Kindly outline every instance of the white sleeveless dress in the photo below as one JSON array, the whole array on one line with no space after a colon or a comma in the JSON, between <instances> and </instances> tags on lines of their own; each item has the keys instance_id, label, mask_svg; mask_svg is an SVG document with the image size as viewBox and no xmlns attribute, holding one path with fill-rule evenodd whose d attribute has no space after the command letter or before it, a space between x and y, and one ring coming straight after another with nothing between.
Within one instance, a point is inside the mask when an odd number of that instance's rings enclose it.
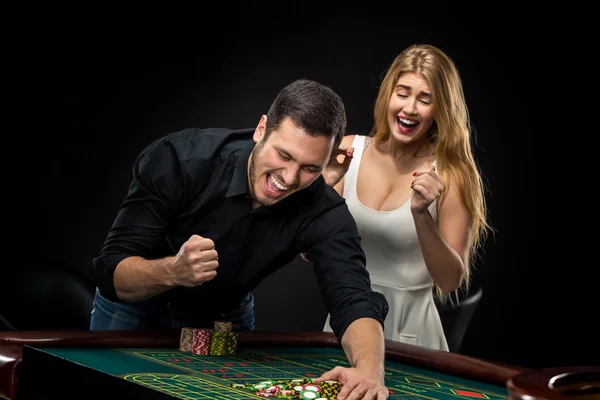
<instances>
[{"instance_id":1,"label":"white sleeveless dress","mask_svg":"<svg viewBox=\"0 0 600 400\"><path fill-rule=\"evenodd\" d=\"M426 267L419 244L412 214L410 210L410 199L398 209L391 211L377 211L364 206L357 197L357 177L365 145L366 136L356 135L353 144L355 156L344 178L343 195L357 224L372 283L372 289L383 294L389 303L389 311L385 320L384 334L386 339L447 351L448 347L439 315L433 299L433 280ZM436 201L428 208L437 223ZM323 330L331 332L328 316Z\"/></svg>"}]
</instances>

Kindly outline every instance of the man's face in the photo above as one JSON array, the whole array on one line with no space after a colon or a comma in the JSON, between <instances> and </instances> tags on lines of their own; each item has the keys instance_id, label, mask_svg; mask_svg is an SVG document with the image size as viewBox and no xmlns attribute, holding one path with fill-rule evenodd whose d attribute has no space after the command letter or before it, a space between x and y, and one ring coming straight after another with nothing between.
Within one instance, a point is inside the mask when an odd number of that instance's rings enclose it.
<instances>
[{"instance_id":1,"label":"man's face","mask_svg":"<svg viewBox=\"0 0 600 400\"><path fill-rule=\"evenodd\" d=\"M279 127L264 140L267 117L263 115L255 131L253 139L257 143L251 155L248 168L249 190L255 206L261 205L268 206L275 204L291 194L307 187L317 179L329 161L333 146L334 138L325 136L311 136L302 129L296 126L289 116L283 120Z\"/></svg>"}]
</instances>

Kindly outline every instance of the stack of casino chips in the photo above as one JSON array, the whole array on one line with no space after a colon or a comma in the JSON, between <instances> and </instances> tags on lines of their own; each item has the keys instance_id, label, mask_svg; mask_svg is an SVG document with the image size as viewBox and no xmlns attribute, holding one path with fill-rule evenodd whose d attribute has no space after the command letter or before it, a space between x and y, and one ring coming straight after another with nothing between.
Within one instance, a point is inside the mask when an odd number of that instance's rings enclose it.
<instances>
[{"instance_id":1,"label":"stack of casino chips","mask_svg":"<svg viewBox=\"0 0 600 400\"><path fill-rule=\"evenodd\" d=\"M341 385L339 381L331 380L327 380L320 383L320 392L321 396L330 399L335 399L339 393L341 389Z\"/></svg>"},{"instance_id":2,"label":"stack of casino chips","mask_svg":"<svg viewBox=\"0 0 600 400\"><path fill-rule=\"evenodd\" d=\"M214 328L211 333L209 355L214 356L226 356L235 355L237 352L237 346L238 332L232 332L232 323L225 321L215 321Z\"/></svg>"},{"instance_id":3,"label":"stack of casino chips","mask_svg":"<svg viewBox=\"0 0 600 400\"><path fill-rule=\"evenodd\" d=\"M335 400L341 389L341 385L339 381L325 381L320 384L315 384L308 378L300 378L289 380L267 380L252 384L244 383L232 383L230 387L249 390L259 397L269 397L285 399L322 400Z\"/></svg>"},{"instance_id":4,"label":"stack of casino chips","mask_svg":"<svg viewBox=\"0 0 600 400\"><path fill-rule=\"evenodd\" d=\"M232 323L225 321L216 321L214 325L214 329L204 329L183 327L181 331L179 350L199 355L224 356L235 355L237 352L238 333L232 331Z\"/></svg>"},{"instance_id":5,"label":"stack of casino chips","mask_svg":"<svg viewBox=\"0 0 600 400\"><path fill-rule=\"evenodd\" d=\"M186 328L184 327L181 332L179 350L200 355L208 355L209 353L211 338L211 329Z\"/></svg>"}]
</instances>

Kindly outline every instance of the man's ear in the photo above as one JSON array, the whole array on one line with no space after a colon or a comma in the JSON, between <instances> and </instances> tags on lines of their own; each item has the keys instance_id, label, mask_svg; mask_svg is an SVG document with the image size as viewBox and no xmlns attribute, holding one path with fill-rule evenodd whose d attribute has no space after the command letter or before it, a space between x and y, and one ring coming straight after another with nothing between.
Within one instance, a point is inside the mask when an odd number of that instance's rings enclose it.
<instances>
[{"instance_id":1,"label":"man's ear","mask_svg":"<svg viewBox=\"0 0 600 400\"><path fill-rule=\"evenodd\" d=\"M256 128L253 136L253 140L257 143L263 138L266 131L266 126L267 116L263 114Z\"/></svg>"}]
</instances>

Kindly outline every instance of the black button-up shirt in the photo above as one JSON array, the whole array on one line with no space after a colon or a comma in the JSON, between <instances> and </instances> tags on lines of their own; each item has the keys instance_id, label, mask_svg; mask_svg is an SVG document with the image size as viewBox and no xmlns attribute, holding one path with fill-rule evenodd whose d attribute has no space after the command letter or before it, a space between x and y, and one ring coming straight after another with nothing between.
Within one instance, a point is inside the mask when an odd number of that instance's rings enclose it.
<instances>
[{"instance_id":1,"label":"black button-up shirt","mask_svg":"<svg viewBox=\"0 0 600 400\"><path fill-rule=\"evenodd\" d=\"M91 262L90 266L100 292L108 299L118 301L113 280L114 270L123 259L132 256L154 259L175 255L192 234L212 239L219 256L219 265L216 278L194 288L176 287L147 301L170 303L176 308L200 308L210 304L234 304L251 291L266 277L293 260L299 253L306 252L313 265L325 304L331 315L330 325L339 338L351 322L362 317L371 317L383 323L389 306L382 295L371 290L369 276L356 225L343 199L320 177L304 190L295 193L271 206L253 209L247 191L248 183L247 170L250 154L255 144L252 138L255 129L236 130L218 129L187 129L156 140L143 150L133 166L133 179L126 197L110 230L100 255Z\"/></svg>"}]
</instances>

